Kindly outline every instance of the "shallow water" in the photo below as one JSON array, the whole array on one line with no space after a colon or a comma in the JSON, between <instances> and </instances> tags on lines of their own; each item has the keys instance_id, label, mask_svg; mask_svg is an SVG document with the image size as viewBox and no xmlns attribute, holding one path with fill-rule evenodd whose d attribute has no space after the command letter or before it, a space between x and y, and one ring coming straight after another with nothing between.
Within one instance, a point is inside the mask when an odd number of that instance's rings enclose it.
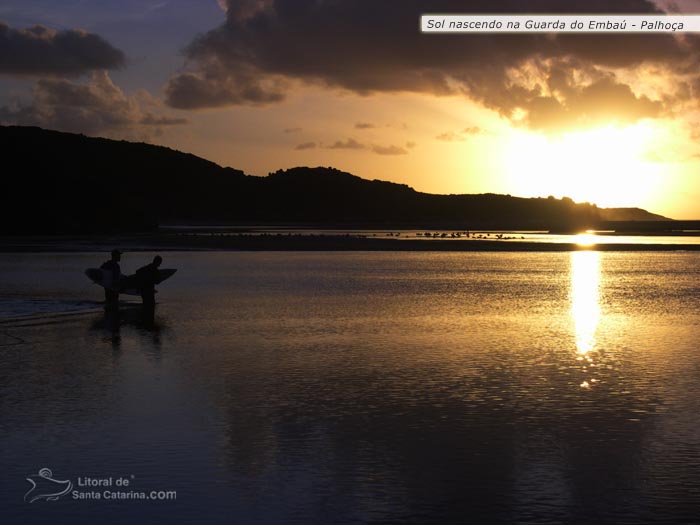
<instances>
[{"instance_id":1,"label":"shallow water","mask_svg":"<svg viewBox=\"0 0 700 525\"><path fill-rule=\"evenodd\" d=\"M585 251L569 253L167 253L164 266L178 268L178 274L160 286L155 319L149 319L131 297L115 318L95 309L101 292L82 275L82 269L102 262L99 254L0 254L0 296L16 306L0 306L0 405L0 501L3 523L113 523L130 521L184 523L505 522L552 523L566 522L651 523L698 522L700 495L700 253L622 253ZM84 494L80 479L124 478L131 485L121 491L176 490L175 501L78 500L70 493L55 501L22 501L31 484L25 479L43 468ZM146 260L149 254L126 254L121 268L127 273Z\"/></svg>"}]
</instances>

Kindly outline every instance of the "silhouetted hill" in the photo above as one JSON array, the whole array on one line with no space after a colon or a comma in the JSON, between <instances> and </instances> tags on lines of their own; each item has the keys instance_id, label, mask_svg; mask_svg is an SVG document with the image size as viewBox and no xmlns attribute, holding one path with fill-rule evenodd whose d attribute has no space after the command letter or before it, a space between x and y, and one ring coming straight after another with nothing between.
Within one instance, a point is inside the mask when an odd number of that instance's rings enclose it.
<instances>
[{"instance_id":1,"label":"silhouetted hill","mask_svg":"<svg viewBox=\"0 0 700 525\"><path fill-rule=\"evenodd\" d=\"M3 176L2 217L2 231L24 233L60 233L141 230L156 227L161 220L176 217L184 219L217 219L216 214L207 212L226 205L226 197L220 191L237 191L239 181L247 178L243 172L220 166L195 156L159 146L89 137L28 127L0 127L0 134L6 166L17 166L13 171L6 169Z\"/></svg>"},{"instance_id":2,"label":"silhouetted hill","mask_svg":"<svg viewBox=\"0 0 700 525\"><path fill-rule=\"evenodd\" d=\"M668 221L673 220L647 211L639 208L601 208L601 219L607 221Z\"/></svg>"},{"instance_id":3,"label":"silhouetted hill","mask_svg":"<svg viewBox=\"0 0 700 525\"><path fill-rule=\"evenodd\" d=\"M569 230L592 227L605 217L605 211L587 203L577 204L570 199L538 198L530 199L494 194L472 195L435 195L417 192L408 186L376 180L370 181L330 168L296 168L275 172L266 177L249 176L238 170L222 167L193 155L158 146L97 138L27 127L0 127L6 166L17 166L14 171L4 169L0 221L0 231L6 233L87 233L147 230L163 223L228 223L232 224L291 223L325 226L390 226ZM634 216L645 217L647 212L640 210Z\"/></svg>"}]
</instances>

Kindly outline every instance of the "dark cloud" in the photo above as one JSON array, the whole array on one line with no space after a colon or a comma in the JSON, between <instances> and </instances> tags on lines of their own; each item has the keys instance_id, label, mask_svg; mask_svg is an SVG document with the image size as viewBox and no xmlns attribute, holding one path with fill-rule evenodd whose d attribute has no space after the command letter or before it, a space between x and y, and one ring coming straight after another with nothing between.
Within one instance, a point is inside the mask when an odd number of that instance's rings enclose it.
<instances>
[{"instance_id":1,"label":"dark cloud","mask_svg":"<svg viewBox=\"0 0 700 525\"><path fill-rule=\"evenodd\" d=\"M609 77L597 81L579 90L570 107L570 111L580 119L589 118L593 120L607 120L611 118L623 122L630 122L649 117L656 117L661 112L662 104L651 100L645 96L636 96L628 85L619 83Z\"/></svg>"},{"instance_id":2,"label":"dark cloud","mask_svg":"<svg viewBox=\"0 0 700 525\"><path fill-rule=\"evenodd\" d=\"M58 31L39 25L23 29L10 28L6 23L0 22L0 74L24 76L77 76L93 70L120 68L125 62L124 54L98 35L79 30L64 30Z\"/></svg>"},{"instance_id":3,"label":"dark cloud","mask_svg":"<svg viewBox=\"0 0 700 525\"><path fill-rule=\"evenodd\" d=\"M290 128L286 128L282 131L287 134L302 132L302 128L300 127L292 127Z\"/></svg>"},{"instance_id":4,"label":"dark cloud","mask_svg":"<svg viewBox=\"0 0 700 525\"><path fill-rule=\"evenodd\" d=\"M374 124L366 122L359 122L354 125L355 129L363 130L377 128Z\"/></svg>"},{"instance_id":5,"label":"dark cloud","mask_svg":"<svg viewBox=\"0 0 700 525\"><path fill-rule=\"evenodd\" d=\"M405 155L409 153L405 148L393 145L385 146L373 145L371 149L372 152L381 155Z\"/></svg>"},{"instance_id":6,"label":"dark cloud","mask_svg":"<svg viewBox=\"0 0 700 525\"><path fill-rule=\"evenodd\" d=\"M316 144L315 142L306 142L296 146L294 149L297 150L304 150L315 149L317 145Z\"/></svg>"},{"instance_id":7,"label":"dark cloud","mask_svg":"<svg viewBox=\"0 0 700 525\"><path fill-rule=\"evenodd\" d=\"M654 101L644 98L615 74L651 64L680 77L698 74L700 38L689 34L680 39L666 34L587 35L583 34L553 35L535 34L423 35L417 30L420 13L655 13L659 9L648 0L589 1L553 0L496 0L488 3L480 0L261 0L229 0L225 24L196 38L185 50L190 69L171 78L166 88L168 104L183 108L213 107L231 104L261 105L281 101L295 80L353 91L364 95L379 92L411 92L464 95L505 116L534 128L552 130L602 121L623 121L670 112L672 101L669 97ZM630 108L612 104L612 100L629 104Z\"/></svg>"},{"instance_id":8,"label":"dark cloud","mask_svg":"<svg viewBox=\"0 0 700 525\"><path fill-rule=\"evenodd\" d=\"M339 140L330 145L324 147L328 149L340 149L359 150L366 149L366 146L352 138L350 138L345 141L341 141Z\"/></svg>"},{"instance_id":9,"label":"dark cloud","mask_svg":"<svg viewBox=\"0 0 700 525\"><path fill-rule=\"evenodd\" d=\"M408 149L413 148L416 144L408 142L405 148L393 145L370 145L364 144L352 138L349 138L344 141L339 140L329 145L323 147L327 149L334 149L355 150L357 151L366 150L379 155L403 155L408 154Z\"/></svg>"},{"instance_id":10,"label":"dark cloud","mask_svg":"<svg viewBox=\"0 0 700 525\"><path fill-rule=\"evenodd\" d=\"M477 126L471 126L459 131L450 131L440 134L435 138L442 141L450 142L459 141L466 141L469 135L474 135L479 134L483 131Z\"/></svg>"},{"instance_id":11,"label":"dark cloud","mask_svg":"<svg viewBox=\"0 0 700 525\"><path fill-rule=\"evenodd\" d=\"M113 83L105 71L95 72L88 83L77 83L64 79L41 79L35 83L32 103L28 104L19 104L15 107L0 107L0 121L6 124L31 125L56 130L93 135L99 134L109 136L114 134L120 137L141 138L160 133L162 127L184 124L188 120L159 114L152 112L160 104L144 91L129 96Z\"/></svg>"},{"instance_id":12,"label":"dark cloud","mask_svg":"<svg viewBox=\"0 0 700 525\"><path fill-rule=\"evenodd\" d=\"M262 76L256 68L244 63L237 64L226 67L213 58L208 61L199 61L199 70L180 74L170 79L165 88L166 102L172 107L182 109L199 109L205 107L209 108L243 104L255 106L262 106L283 100L288 83L282 76L268 75Z\"/></svg>"},{"instance_id":13,"label":"dark cloud","mask_svg":"<svg viewBox=\"0 0 700 525\"><path fill-rule=\"evenodd\" d=\"M188 123L188 120L184 118L177 118L165 116L155 115L147 111L138 123L149 126L163 126L182 125Z\"/></svg>"}]
</instances>

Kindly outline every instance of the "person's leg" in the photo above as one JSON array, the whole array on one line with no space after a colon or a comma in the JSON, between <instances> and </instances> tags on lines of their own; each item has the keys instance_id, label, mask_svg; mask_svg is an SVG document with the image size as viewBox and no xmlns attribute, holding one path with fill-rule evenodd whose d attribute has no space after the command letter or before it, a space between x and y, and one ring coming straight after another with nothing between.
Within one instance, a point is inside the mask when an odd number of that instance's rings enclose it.
<instances>
[{"instance_id":1,"label":"person's leg","mask_svg":"<svg viewBox=\"0 0 700 525\"><path fill-rule=\"evenodd\" d=\"M118 305L118 301L119 293L111 290L105 289L105 308L116 308Z\"/></svg>"},{"instance_id":2,"label":"person's leg","mask_svg":"<svg viewBox=\"0 0 700 525\"><path fill-rule=\"evenodd\" d=\"M141 292L142 301L144 306L153 307L155 306L155 291L153 290L145 290Z\"/></svg>"}]
</instances>

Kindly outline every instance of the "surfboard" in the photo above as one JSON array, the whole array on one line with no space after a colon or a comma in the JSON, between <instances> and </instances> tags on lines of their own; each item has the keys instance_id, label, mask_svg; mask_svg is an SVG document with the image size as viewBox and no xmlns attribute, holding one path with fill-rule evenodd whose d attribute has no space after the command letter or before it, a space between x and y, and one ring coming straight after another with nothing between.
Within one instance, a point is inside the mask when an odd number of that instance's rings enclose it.
<instances>
[{"instance_id":1,"label":"surfboard","mask_svg":"<svg viewBox=\"0 0 700 525\"><path fill-rule=\"evenodd\" d=\"M131 295L140 295L140 291L135 286L133 276L122 276L117 287L113 282L112 271L96 268L90 268L84 271L86 275L93 283L113 291L117 291L122 294ZM157 277L154 284L159 284L169 278L176 273L177 269L157 269Z\"/></svg>"},{"instance_id":2,"label":"surfboard","mask_svg":"<svg viewBox=\"0 0 700 525\"><path fill-rule=\"evenodd\" d=\"M159 284L164 281L166 280L176 273L177 269L158 269L158 276L155 282L155 284Z\"/></svg>"}]
</instances>

